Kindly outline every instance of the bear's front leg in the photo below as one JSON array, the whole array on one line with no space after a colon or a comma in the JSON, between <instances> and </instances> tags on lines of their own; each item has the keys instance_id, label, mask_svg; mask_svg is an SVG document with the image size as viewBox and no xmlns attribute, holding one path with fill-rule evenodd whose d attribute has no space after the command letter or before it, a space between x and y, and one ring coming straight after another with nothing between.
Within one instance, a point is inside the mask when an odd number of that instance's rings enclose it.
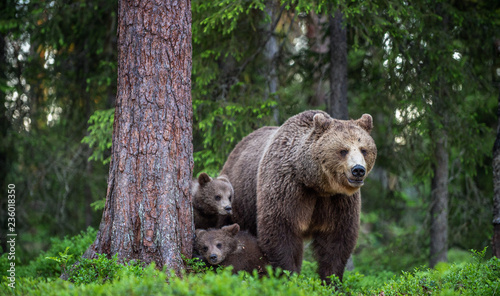
<instances>
[{"instance_id":1,"label":"bear's front leg","mask_svg":"<svg viewBox=\"0 0 500 296\"><path fill-rule=\"evenodd\" d=\"M345 267L350 256L354 250L357 240L359 228L360 202L360 197L359 192L351 196L339 195L332 197L328 200L324 200L320 205L321 209L315 217L326 221L330 221L331 228L325 227L325 231L319 231L313 234L313 241L312 243L315 256L318 262L318 271L320 278L330 284L332 283L328 277L334 274L342 281Z\"/></svg>"},{"instance_id":2,"label":"bear's front leg","mask_svg":"<svg viewBox=\"0 0 500 296\"><path fill-rule=\"evenodd\" d=\"M334 274L342 281L345 267L348 259L355 245L355 240L347 240L351 243L347 244L347 241L343 241L340 236L335 233L323 233L317 235L314 239L312 244L313 244L314 253L318 263L318 272L321 279L326 281L327 284L331 284L330 276Z\"/></svg>"},{"instance_id":3,"label":"bear's front leg","mask_svg":"<svg viewBox=\"0 0 500 296\"><path fill-rule=\"evenodd\" d=\"M266 221L266 219L259 219L258 228L258 243L264 255L266 256L273 268L281 267L284 270L288 270L292 272L300 273L303 256L303 242L301 236L294 232L293 226L289 225L290 224L275 221L273 222Z\"/></svg>"}]
</instances>

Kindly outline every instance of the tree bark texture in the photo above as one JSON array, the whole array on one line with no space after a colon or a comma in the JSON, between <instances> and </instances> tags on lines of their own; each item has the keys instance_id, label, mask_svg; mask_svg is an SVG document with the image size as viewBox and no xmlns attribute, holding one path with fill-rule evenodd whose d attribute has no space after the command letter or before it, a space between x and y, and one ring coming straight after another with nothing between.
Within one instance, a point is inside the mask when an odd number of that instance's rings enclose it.
<instances>
[{"instance_id":1,"label":"tree bark texture","mask_svg":"<svg viewBox=\"0 0 500 296\"><path fill-rule=\"evenodd\" d=\"M347 86L348 81L347 80L347 32L343 14L340 10L336 10L335 14L329 17L330 37L330 96L327 100L327 112L334 118L345 120L349 119L348 115Z\"/></svg>"},{"instance_id":2,"label":"tree bark texture","mask_svg":"<svg viewBox=\"0 0 500 296\"><path fill-rule=\"evenodd\" d=\"M431 184L431 205L430 250L430 267L432 268L439 262L447 262L448 236L448 163L447 140L446 133L443 131L433 131L433 141L435 144L435 149L434 153L435 157L435 161L433 169L434 173Z\"/></svg>"},{"instance_id":3,"label":"tree bark texture","mask_svg":"<svg viewBox=\"0 0 500 296\"><path fill-rule=\"evenodd\" d=\"M498 105L497 114L498 120L497 133L493 149L493 183L494 187L493 206L493 227L492 250L492 255L500 259L500 83L499 85L499 90Z\"/></svg>"},{"instance_id":4,"label":"tree bark texture","mask_svg":"<svg viewBox=\"0 0 500 296\"><path fill-rule=\"evenodd\" d=\"M193 230L190 185L193 170L191 83L192 52L191 37L191 1L131 1L119 0L118 9L118 88L115 113L112 152L105 208L97 237L84 256L95 259L97 252L112 256L116 254L124 260L139 259L147 263L154 261L159 268L165 267L179 271L185 267L180 254L191 257Z\"/></svg>"}]
</instances>

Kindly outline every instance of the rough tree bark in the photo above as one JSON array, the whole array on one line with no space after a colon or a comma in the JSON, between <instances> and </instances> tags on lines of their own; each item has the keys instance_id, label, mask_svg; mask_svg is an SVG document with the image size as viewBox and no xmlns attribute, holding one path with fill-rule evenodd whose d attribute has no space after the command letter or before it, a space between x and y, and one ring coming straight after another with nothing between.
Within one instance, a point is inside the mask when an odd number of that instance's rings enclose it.
<instances>
[{"instance_id":1,"label":"rough tree bark","mask_svg":"<svg viewBox=\"0 0 500 296\"><path fill-rule=\"evenodd\" d=\"M154 261L159 268L165 267L179 271L185 267L180 254L191 257L193 231L190 186L193 165L192 150L191 59L192 54L191 37L191 1L165 1L155 2L118 0L118 90L115 113L112 154L105 207L97 238L85 253L86 258L95 258L97 253L103 253L109 256L116 254L124 260L139 259L147 263Z\"/></svg>"},{"instance_id":2,"label":"rough tree bark","mask_svg":"<svg viewBox=\"0 0 500 296\"><path fill-rule=\"evenodd\" d=\"M494 143L493 152L493 159L492 163L493 167L493 183L494 187L493 206L493 226L492 249L492 255L500 259L500 82L499 84L499 88L498 107L497 112L498 122L496 139ZM500 55L500 39L498 43L499 48L498 49Z\"/></svg>"},{"instance_id":3,"label":"rough tree bark","mask_svg":"<svg viewBox=\"0 0 500 296\"><path fill-rule=\"evenodd\" d=\"M441 130L435 130L433 133L433 141L435 144L434 157L435 155L435 162L433 166L434 175L431 184L431 208L430 213L431 217L430 240L430 267L432 268L439 262L447 262L448 236L448 162L447 141L447 137L445 132Z\"/></svg>"},{"instance_id":4,"label":"rough tree bark","mask_svg":"<svg viewBox=\"0 0 500 296\"><path fill-rule=\"evenodd\" d=\"M332 117L345 120L349 119L348 115L347 84L347 30L343 14L340 10L336 10L334 16L330 15L329 19L330 35L330 96L327 100L327 111Z\"/></svg>"}]
</instances>

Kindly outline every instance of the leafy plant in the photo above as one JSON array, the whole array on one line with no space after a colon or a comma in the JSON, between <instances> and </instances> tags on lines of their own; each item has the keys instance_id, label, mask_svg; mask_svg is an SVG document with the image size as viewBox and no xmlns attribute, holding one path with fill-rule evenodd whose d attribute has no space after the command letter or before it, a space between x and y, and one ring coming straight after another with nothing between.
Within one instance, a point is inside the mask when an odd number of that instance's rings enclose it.
<instances>
[{"instance_id":1,"label":"leafy plant","mask_svg":"<svg viewBox=\"0 0 500 296\"><path fill-rule=\"evenodd\" d=\"M66 271L68 259L69 261L73 256L72 254L68 254L68 250L71 248L67 246L64 252L58 252L59 256L57 257L46 257L46 259L48 259L56 261L58 263L59 263L61 269L61 273L65 273Z\"/></svg>"},{"instance_id":2,"label":"leafy plant","mask_svg":"<svg viewBox=\"0 0 500 296\"><path fill-rule=\"evenodd\" d=\"M89 145L93 150L92 154L88 160L91 161L92 160L101 162L104 164L110 163L110 156L105 157L109 152L112 145L112 134L114 118L114 114L115 108L104 110L98 110L93 113L90 117L88 121L89 126L88 129L89 134L83 138L81 142Z\"/></svg>"},{"instance_id":3,"label":"leafy plant","mask_svg":"<svg viewBox=\"0 0 500 296\"><path fill-rule=\"evenodd\" d=\"M115 279L120 271L124 272L124 274L132 274L141 278L143 274L143 269L140 261L131 261L127 263L121 264L118 259L118 255L116 254L109 260L105 254L97 254L99 258L93 259L81 258L79 262L69 272L68 280L77 284L85 284L96 283L101 284Z\"/></svg>"},{"instance_id":4,"label":"leafy plant","mask_svg":"<svg viewBox=\"0 0 500 296\"><path fill-rule=\"evenodd\" d=\"M86 231L83 231L79 234L72 237L58 238L50 238L50 248L31 261L23 264L18 264L19 266L16 270L16 276L23 277L40 277L47 278L58 277L62 272L61 263L66 268L75 263L77 258L79 258L94 241L98 231L90 227ZM53 260L47 260L47 258L51 258ZM5 253L2 258L6 255Z\"/></svg>"}]
</instances>

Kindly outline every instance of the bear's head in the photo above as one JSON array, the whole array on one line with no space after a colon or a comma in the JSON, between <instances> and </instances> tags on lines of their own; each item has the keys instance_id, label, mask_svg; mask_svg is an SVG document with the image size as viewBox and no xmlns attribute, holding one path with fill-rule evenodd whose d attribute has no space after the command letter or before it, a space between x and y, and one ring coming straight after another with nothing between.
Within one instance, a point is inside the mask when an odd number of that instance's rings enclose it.
<instances>
[{"instance_id":1,"label":"bear's head","mask_svg":"<svg viewBox=\"0 0 500 296\"><path fill-rule=\"evenodd\" d=\"M197 182L193 183L193 206L206 214L213 215L219 214L220 215L228 215L232 214L232 209L231 202L234 191L230 182L226 176L222 175L215 179L212 179L207 173L201 173L198 178Z\"/></svg>"},{"instance_id":2,"label":"bear's head","mask_svg":"<svg viewBox=\"0 0 500 296\"><path fill-rule=\"evenodd\" d=\"M325 194L342 194L351 195L358 191L363 184L365 179L373 167L377 156L377 149L373 139L370 135L373 125L372 117L368 114L364 114L359 120L341 120L333 119L324 113L319 113L314 115L313 120L313 126L311 150L312 156L315 160L315 165L319 170L320 189Z\"/></svg>"},{"instance_id":3,"label":"bear's head","mask_svg":"<svg viewBox=\"0 0 500 296\"><path fill-rule=\"evenodd\" d=\"M207 230L199 229L195 229L195 236L194 247L199 253L209 264L214 265L219 264L225 260L227 256L237 251L239 247L238 242L235 236L239 232L240 228L238 224L232 224L234 225L225 226L220 229L211 229Z\"/></svg>"}]
</instances>

